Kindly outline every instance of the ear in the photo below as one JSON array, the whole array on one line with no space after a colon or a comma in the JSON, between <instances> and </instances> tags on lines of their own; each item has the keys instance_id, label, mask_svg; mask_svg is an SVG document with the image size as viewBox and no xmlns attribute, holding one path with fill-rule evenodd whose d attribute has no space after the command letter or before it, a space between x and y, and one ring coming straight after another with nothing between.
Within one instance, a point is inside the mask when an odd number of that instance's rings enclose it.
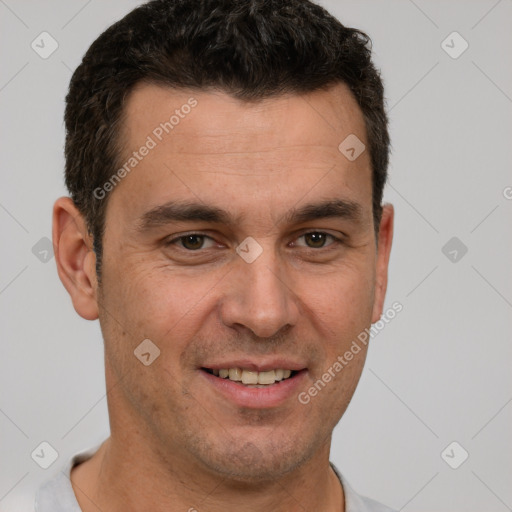
<instances>
[{"instance_id":1,"label":"ear","mask_svg":"<svg viewBox=\"0 0 512 512\"><path fill-rule=\"evenodd\" d=\"M70 296L76 312L85 319L93 320L98 319L96 261L96 257L92 247L92 238L88 233L85 221L70 197L61 197L55 202L53 210L53 242L58 274L60 279Z\"/></svg>"},{"instance_id":2,"label":"ear","mask_svg":"<svg viewBox=\"0 0 512 512\"><path fill-rule=\"evenodd\" d=\"M384 204L380 224L378 239L376 270L376 280L374 302L371 322L374 323L378 321L382 314L388 279L388 266L392 243L394 218L394 207L390 204Z\"/></svg>"}]
</instances>

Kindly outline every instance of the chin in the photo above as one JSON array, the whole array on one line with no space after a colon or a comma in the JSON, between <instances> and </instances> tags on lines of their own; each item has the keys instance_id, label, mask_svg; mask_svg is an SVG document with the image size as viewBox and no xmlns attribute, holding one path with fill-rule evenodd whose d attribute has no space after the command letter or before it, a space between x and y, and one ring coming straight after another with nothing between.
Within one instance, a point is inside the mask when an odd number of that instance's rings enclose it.
<instances>
[{"instance_id":1,"label":"chin","mask_svg":"<svg viewBox=\"0 0 512 512\"><path fill-rule=\"evenodd\" d=\"M315 449L311 445L302 449L304 442L292 439L288 436L287 440L271 438L263 439L254 438L253 442L246 439L229 439L224 441L223 449L217 445L210 445L205 453L197 454L210 471L241 484L248 484L273 482L300 466L314 453Z\"/></svg>"}]
</instances>

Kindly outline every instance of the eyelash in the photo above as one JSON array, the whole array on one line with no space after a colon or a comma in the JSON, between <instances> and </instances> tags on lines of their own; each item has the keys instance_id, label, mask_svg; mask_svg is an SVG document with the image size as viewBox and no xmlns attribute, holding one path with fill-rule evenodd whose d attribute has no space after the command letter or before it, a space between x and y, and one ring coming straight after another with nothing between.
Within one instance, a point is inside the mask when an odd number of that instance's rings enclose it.
<instances>
[{"instance_id":1,"label":"eyelash","mask_svg":"<svg viewBox=\"0 0 512 512\"><path fill-rule=\"evenodd\" d=\"M330 244L317 248L305 246L300 246L307 250L316 251L325 250L332 246L344 244L340 238L336 237L332 234L321 231L317 231L313 230L301 234L297 238L301 238L311 234L320 234L329 237L333 240ZM194 236L203 237L203 238L213 240L210 236L200 232L192 232L180 235L169 240L165 244L166 246L177 245L178 242L190 236ZM198 253L203 250L203 248L192 250L188 249L184 247L179 248L190 253Z\"/></svg>"}]
</instances>

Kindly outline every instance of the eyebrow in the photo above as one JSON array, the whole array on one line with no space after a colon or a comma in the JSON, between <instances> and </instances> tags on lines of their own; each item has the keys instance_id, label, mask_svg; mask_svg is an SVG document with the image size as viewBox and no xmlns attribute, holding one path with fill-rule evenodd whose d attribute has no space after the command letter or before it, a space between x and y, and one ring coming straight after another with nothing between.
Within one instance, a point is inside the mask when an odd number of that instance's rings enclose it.
<instances>
[{"instance_id":1,"label":"eyebrow","mask_svg":"<svg viewBox=\"0 0 512 512\"><path fill-rule=\"evenodd\" d=\"M232 216L229 212L214 206L193 202L171 201L158 206L144 213L140 218L138 224L138 231L144 231L174 222L202 222L222 224L229 226L234 226L244 221L245 215ZM325 218L340 218L355 222L361 221L363 214L363 209L359 203L344 199L334 199L304 205L299 208L293 208L281 217L278 223L297 224Z\"/></svg>"}]
</instances>

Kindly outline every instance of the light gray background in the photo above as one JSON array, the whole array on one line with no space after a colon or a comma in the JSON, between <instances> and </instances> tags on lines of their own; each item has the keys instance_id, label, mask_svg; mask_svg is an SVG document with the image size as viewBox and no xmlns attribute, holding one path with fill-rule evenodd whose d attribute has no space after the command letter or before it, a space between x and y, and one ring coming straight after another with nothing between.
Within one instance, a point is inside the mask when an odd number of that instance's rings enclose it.
<instances>
[{"instance_id":1,"label":"light gray background","mask_svg":"<svg viewBox=\"0 0 512 512\"><path fill-rule=\"evenodd\" d=\"M396 231L391 263L387 307L398 300L405 308L372 342L367 366L350 407L334 432L332 459L358 491L404 511L473 511L500 512L512 509L511 427L512 421L511 355L512 299L512 199L512 188L512 133L511 0L451 1L326 1L321 2L345 24L366 30L373 39L376 63L381 67L387 91L393 146L389 184L384 197L396 207ZM97 323L78 318L57 276L54 258L43 264L31 250L42 237L51 238L51 208L55 198L66 193L63 184L63 103L71 73L94 38L138 3L132 0L45 1L0 0L0 75L1 163L0 221L2 232L0 299L2 335L0 379L0 510L21 511L39 483L55 474L74 452L96 445L108 435L101 334ZM29 455L44 440L58 451L59 459L47 471L40 468ZM44 61L31 49L31 42L44 30L58 41L58 50ZM458 469L450 468L440 454L454 440L470 454ZM455 30L470 44L457 60L449 56L440 44ZM440 249L455 235L468 247L468 253L453 263ZM461 41L447 39L456 52ZM459 458L458 451L448 452L452 460Z\"/></svg>"}]
</instances>

